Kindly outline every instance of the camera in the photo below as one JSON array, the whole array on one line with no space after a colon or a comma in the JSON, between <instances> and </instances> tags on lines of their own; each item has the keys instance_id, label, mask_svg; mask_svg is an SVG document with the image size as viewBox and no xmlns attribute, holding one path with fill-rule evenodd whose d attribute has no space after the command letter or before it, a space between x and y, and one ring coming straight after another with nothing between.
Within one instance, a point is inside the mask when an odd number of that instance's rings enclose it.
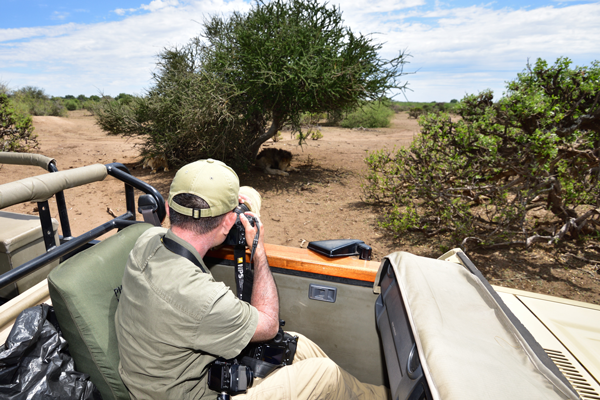
<instances>
[{"instance_id":1,"label":"camera","mask_svg":"<svg viewBox=\"0 0 600 400\"><path fill-rule=\"evenodd\" d=\"M211 390L216 391L220 393L225 392L233 395L246 392L249 387L251 387L254 379L253 371L248 367L240 364L235 360L226 360L219 358L213 362L208 372L208 385Z\"/></svg>"},{"instance_id":2,"label":"camera","mask_svg":"<svg viewBox=\"0 0 600 400\"><path fill-rule=\"evenodd\" d=\"M241 245L246 245L246 239L244 226L240 220L240 214L244 214L250 223L253 228L256 224L256 218L250 215L245 215L246 212L250 211L248 207L244 204L240 204L233 210L236 214L236 221L230 230L224 243L226 245L230 245L234 246Z\"/></svg>"},{"instance_id":3,"label":"camera","mask_svg":"<svg viewBox=\"0 0 600 400\"><path fill-rule=\"evenodd\" d=\"M259 343L254 343L248 346L242 353L244 364L252 365L246 357L256 360L260 360L272 364L282 366L292 364L296 349L298 338L286 333L280 326L280 328L276 336L271 341Z\"/></svg>"}]
</instances>

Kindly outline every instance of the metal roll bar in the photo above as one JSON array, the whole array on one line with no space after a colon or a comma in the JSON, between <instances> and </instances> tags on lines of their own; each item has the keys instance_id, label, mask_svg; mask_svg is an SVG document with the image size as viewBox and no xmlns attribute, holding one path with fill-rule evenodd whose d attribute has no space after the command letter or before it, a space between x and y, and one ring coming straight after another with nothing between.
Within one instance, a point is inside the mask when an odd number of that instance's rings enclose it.
<instances>
[{"instance_id":1,"label":"metal roll bar","mask_svg":"<svg viewBox=\"0 0 600 400\"><path fill-rule=\"evenodd\" d=\"M166 211L162 195L152 186L131 175L127 167L120 163L112 163L104 165L99 164L27 178L6 184L0 185L0 209L27 201L37 201L46 249L46 253L0 276L0 289L26 276L47 264L61 257L69 257L98 237L114 229L121 229L136 222L136 216L134 188L139 190L153 197L157 207L156 212L159 222L163 221L166 215ZM72 237L69 229L69 237L64 237L59 247L55 242L48 204L48 199L64 190L94 182L103 180L108 174L124 182L127 208L127 212L77 237ZM53 160L43 156L29 158L25 157L4 157L0 153L0 162L23 165L40 165L47 162L48 168L56 168ZM66 204L63 208L68 227L68 218ZM23 163L32 160L27 164Z\"/></svg>"}]
</instances>

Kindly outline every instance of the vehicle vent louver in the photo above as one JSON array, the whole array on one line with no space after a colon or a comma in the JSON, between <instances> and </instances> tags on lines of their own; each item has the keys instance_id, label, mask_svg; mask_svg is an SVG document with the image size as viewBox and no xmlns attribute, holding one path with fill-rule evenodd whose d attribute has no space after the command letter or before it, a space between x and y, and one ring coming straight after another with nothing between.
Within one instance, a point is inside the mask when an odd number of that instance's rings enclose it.
<instances>
[{"instance_id":1,"label":"vehicle vent louver","mask_svg":"<svg viewBox=\"0 0 600 400\"><path fill-rule=\"evenodd\" d=\"M578 393L583 400L600 400L600 395L587 381L577 369L564 355L561 351L548 349L544 349L550 358L552 360Z\"/></svg>"}]
</instances>

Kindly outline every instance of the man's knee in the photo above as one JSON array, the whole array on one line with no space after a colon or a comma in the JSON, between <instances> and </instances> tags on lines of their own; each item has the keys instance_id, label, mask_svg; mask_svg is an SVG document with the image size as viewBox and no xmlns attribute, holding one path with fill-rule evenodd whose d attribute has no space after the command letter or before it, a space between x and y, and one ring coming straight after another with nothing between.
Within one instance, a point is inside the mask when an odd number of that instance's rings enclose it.
<instances>
[{"instance_id":1,"label":"man's knee","mask_svg":"<svg viewBox=\"0 0 600 400\"><path fill-rule=\"evenodd\" d=\"M293 362L296 362L311 358L326 358L327 356L319 346L311 340L304 335L293 332L287 332L293 336L298 336L297 348L295 357Z\"/></svg>"},{"instance_id":2,"label":"man's knee","mask_svg":"<svg viewBox=\"0 0 600 400\"><path fill-rule=\"evenodd\" d=\"M340 368L335 362L328 358L316 358L309 360L315 367L315 377L318 377L322 385L325 385L333 388L337 387L340 380L341 379Z\"/></svg>"}]
</instances>

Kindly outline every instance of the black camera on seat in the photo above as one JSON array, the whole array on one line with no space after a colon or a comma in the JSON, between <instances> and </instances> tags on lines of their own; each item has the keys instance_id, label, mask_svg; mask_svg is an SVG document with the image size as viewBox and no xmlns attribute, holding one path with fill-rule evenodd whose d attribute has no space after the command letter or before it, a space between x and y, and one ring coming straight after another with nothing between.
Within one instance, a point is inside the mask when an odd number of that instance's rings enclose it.
<instances>
[{"instance_id":1,"label":"black camera on seat","mask_svg":"<svg viewBox=\"0 0 600 400\"><path fill-rule=\"evenodd\" d=\"M211 390L221 393L224 392L233 395L246 392L249 387L251 387L254 379L253 371L248 367L240 364L235 360L226 360L219 358L213 362L208 372L208 385Z\"/></svg>"},{"instance_id":2,"label":"black camera on seat","mask_svg":"<svg viewBox=\"0 0 600 400\"><path fill-rule=\"evenodd\" d=\"M240 204L233 210L236 214L236 221L230 230L224 243L226 245L230 245L234 246L239 245L246 245L246 239L244 226L240 220L240 214L244 214L253 227L256 225L256 218L250 215L245 214L246 212L250 211L248 207L244 204Z\"/></svg>"}]
</instances>

